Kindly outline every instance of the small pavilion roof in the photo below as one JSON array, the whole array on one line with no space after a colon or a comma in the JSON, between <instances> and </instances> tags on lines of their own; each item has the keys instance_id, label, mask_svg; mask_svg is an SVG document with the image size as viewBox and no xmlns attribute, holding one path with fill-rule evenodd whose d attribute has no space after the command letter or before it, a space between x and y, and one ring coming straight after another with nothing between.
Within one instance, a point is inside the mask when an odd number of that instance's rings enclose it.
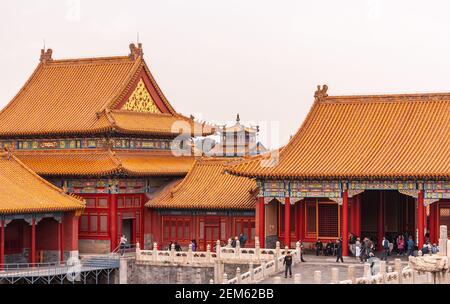
<instances>
[{"instance_id":1,"label":"small pavilion roof","mask_svg":"<svg viewBox=\"0 0 450 304\"><path fill-rule=\"evenodd\" d=\"M163 209L204 209L215 210L226 209L255 210L257 189L255 180L229 175L224 173L224 168L229 164L236 161L236 158L210 158L207 157L196 160L186 177L171 187L167 188L150 200L145 207Z\"/></svg>"}]
</instances>

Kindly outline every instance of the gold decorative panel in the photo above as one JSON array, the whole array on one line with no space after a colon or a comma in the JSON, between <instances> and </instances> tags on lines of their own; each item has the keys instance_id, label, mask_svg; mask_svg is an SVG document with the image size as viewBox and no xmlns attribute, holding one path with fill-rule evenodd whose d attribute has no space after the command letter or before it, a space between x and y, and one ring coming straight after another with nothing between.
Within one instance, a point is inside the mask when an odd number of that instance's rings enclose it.
<instances>
[{"instance_id":1,"label":"gold decorative panel","mask_svg":"<svg viewBox=\"0 0 450 304\"><path fill-rule=\"evenodd\" d=\"M138 84L134 91L131 95L128 100L122 108L122 109L127 110L140 112L155 113L161 113L161 112L152 98L150 94L146 88L143 80L141 79Z\"/></svg>"}]
</instances>

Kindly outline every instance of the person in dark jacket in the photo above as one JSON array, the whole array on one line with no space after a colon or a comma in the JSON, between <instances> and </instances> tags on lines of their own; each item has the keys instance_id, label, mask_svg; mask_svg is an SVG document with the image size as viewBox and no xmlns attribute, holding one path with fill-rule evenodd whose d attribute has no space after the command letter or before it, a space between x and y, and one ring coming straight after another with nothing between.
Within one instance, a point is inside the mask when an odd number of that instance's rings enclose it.
<instances>
[{"instance_id":1,"label":"person in dark jacket","mask_svg":"<svg viewBox=\"0 0 450 304\"><path fill-rule=\"evenodd\" d=\"M316 252L316 256L322 255L323 249L323 244L318 238L316 244L315 242Z\"/></svg>"},{"instance_id":2,"label":"person in dark jacket","mask_svg":"<svg viewBox=\"0 0 450 304\"><path fill-rule=\"evenodd\" d=\"M339 238L336 243L336 255L337 257L336 262L339 262L340 259L343 264L344 260L343 262L342 251L342 242Z\"/></svg>"},{"instance_id":3,"label":"person in dark jacket","mask_svg":"<svg viewBox=\"0 0 450 304\"><path fill-rule=\"evenodd\" d=\"M289 270L290 279L291 277L292 279L292 268L291 270L292 262L293 260L290 252L288 251L283 261L283 265L285 266L285 278L287 278L287 274Z\"/></svg>"}]
</instances>

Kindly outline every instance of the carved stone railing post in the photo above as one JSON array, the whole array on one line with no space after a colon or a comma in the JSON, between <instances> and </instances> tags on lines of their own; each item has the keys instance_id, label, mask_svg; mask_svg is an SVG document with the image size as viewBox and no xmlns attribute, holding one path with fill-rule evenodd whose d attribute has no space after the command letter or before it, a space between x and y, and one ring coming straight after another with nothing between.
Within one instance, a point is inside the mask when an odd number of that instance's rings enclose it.
<instances>
[{"instance_id":1,"label":"carved stone railing post","mask_svg":"<svg viewBox=\"0 0 450 304\"><path fill-rule=\"evenodd\" d=\"M223 284L228 284L228 277L227 273L224 273L223 276Z\"/></svg>"},{"instance_id":2,"label":"carved stone railing post","mask_svg":"<svg viewBox=\"0 0 450 304\"><path fill-rule=\"evenodd\" d=\"M140 245L138 241L136 244L136 261L140 260L141 258L141 254Z\"/></svg>"},{"instance_id":3,"label":"carved stone railing post","mask_svg":"<svg viewBox=\"0 0 450 304\"><path fill-rule=\"evenodd\" d=\"M349 267L348 265L348 280L351 280L353 285L354 283L355 285L356 280L355 273L355 267L354 265L350 265Z\"/></svg>"},{"instance_id":4,"label":"carved stone railing post","mask_svg":"<svg viewBox=\"0 0 450 304\"><path fill-rule=\"evenodd\" d=\"M339 269L334 267L331 270L331 283L333 284L337 284L339 281Z\"/></svg>"},{"instance_id":5,"label":"carved stone railing post","mask_svg":"<svg viewBox=\"0 0 450 304\"><path fill-rule=\"evenodd\" d=\"M172 244L171 246L170 255L170 259L171 263L174 263L175 259L175 244Z\"/></svg>"},{"instance_id":6,"label":"carved stone railing post","mask_svg":"<svg viewBox=\"0 0 450 304\"><path fill-rule=\"evenodd\" d=\"M394 261L394 271L398 273L399 275L399 284L402 284L402 274L401 259L396 258Z\"/></svg>"},{"instance_id":7,"label":"carved stone railing post","mask_svg":"<svg viewBox=\"0 0 450 304\"><path fill-rule=\"evenodd\" d=\"M221 252L221 247L220 240L217 240L216 243L216 257L219 258L220 258Z\"/></svg>"},{"instance_id":8,"label":"carved stone railing post","mask_svg":"<svg viewBox=\"0 0 450 304\"><path fill-rule=\"evenodd\" d=\"M274 256L273 255L275 270L275 272L278 272L279 270L279 264L278 257Z\"/></svg>"},{"instance_id":9,"label":"carved stone railing post","mask_svg":"<svg viewBox=\"0 0 450 304\"><path fill-rule=\"evenodd\" d=\"M440 227L439 246L439 255L444 256L448 256L447 249L448 236L447 235L447 226L445 225L441 225Z\"/></svg>"},{"instance_id":10,"label":"carved stone railing post","mask_svg":"<svg viewBox=\"0 0 450 304\"><path fill-rule=\"evenodd\" d=\"M211 247L208 243L207 247L206 256L206 262L209 263L211 262Z\"/></svg>"},{"instance_id":11,"label":"carved stone railing post","mask_svg":"<svg viewBox=\"0 0 450 304\"><path fill-rule=\"evenodd\" d=\"M212 279L210 279L209 284L214 284L214 280Z\"/></svg>"},{"instance_id":12,"label":"carved stone railing post","mask_svg":"<svg viewBox=\"0 0 450 304\"><path fill-rule=\"evenodd\" d=\"M240 245L240 241L238 240L236 240L235 254L235 258L240 259L241 255Z\"/></svg>"},{"instance_id":13,"label":"carved stone railing post","mask_svg":"<svg viewBox=\"0 0 450 304\"><path fill-rule=\"evenodd\" d=\"M261 254L259 238L257 237L255 237L255 257L256 261L260 262L260 254Z\"/></svg>"},{"instance_id":14,"label":"carved stone railing post","mask_svg":"<svg viewBox=\"0 0 450 304\"><path fill-rule=\"evenodd\" d=\"M321 271L314 271L314 283L317 284L321 284Z\"/></svg>"},{"instance_id":15,"label":"carved stone railing post","mask_svg":"<svg viewBox=\"0 0 450 304\"><path fill-rule=\"evenodd\" d=\"M249 265L250 278L250 282L251 284L254 283L255 279L254 278L254 266L253 262L250 262Z\"/></svg>"},{"instance_id":16,"label":"carved stone railing post","mask_svg":"<svg viewBox=\"0 0 450 304\"><path fill-rule=\"evenodd\" d=\"M237 283L240 284L242 283L242 278L241 271L239 267L237 267L236 271Z\"/></svg>"},{"instance_id":17,"label":"carved stone railing post","mask_svg":"<svg viewBox=\"0 0 450 304\"><path fill-rule=\"evenodd\" d=\"M193 257L192 244L189 244L188 249L187 258L187 262L189 263L193 263Z\"/></svg>"},{"instance_id":18,"label":"carved stone railing post","mask_svg":"<svg viewBox=\"0 0 450 304\"><path fill-rule=\"evenodd\" d=\"M297 262L300 262L301 260L301 248L300 243L298 240L296 243L296 258Z\"/></svg>"},{"instance_id":19,"label":"carved stone railing post","mask_svg":"<svg viewBox=\"0 0 450 304\"><path fill-rule=\"evenodd\" d=\"M296 284L300 284L301 282L301 274L298 273L294 275L294 283Z\"/></svg>"},{"instance_id":20,"label":"carved stone railing post","mask_svg":"<svg viewBox=\"0 0 450 304\"><path fill-rule=\"evenodd\" d=\"M157 243L155 242L154 241L153 245L152 260L156 262L158 260L158 256Z\"/></svg>"},{"instance_id":21,"label":"carved stone railing post","mask_svg":"<svg viewBox=\"0 0 450 304\"><path fill-rule=\"evenodd\" d=\"M281 250L280 249L280 242L278 241L276 242L276 246L275 253L276 257L279 257L280 255Z\"/></svg>"},{"instance_id":22,"label":"carved stone railing post","mask_svg":"<svg viewBox=\"0 0 450 304\"><path fill-rule=\"evenodd\" d=\"M266 263L264 260L261 264L262 270L262 277L264 280L266 273Z\"/></svg>"}]
</instances>

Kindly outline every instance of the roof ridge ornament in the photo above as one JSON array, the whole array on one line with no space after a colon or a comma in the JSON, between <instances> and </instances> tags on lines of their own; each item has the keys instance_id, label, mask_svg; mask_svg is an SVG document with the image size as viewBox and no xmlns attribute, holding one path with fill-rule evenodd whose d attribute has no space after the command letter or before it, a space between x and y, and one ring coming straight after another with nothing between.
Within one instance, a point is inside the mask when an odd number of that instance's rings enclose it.
<instances>
[{"instance_id":1,"label":"roof ridge ornament","mask_svg":"<svg viewBox=\"0 0 450 304\"><path fill-rule=\"evenodd\" d=\"M52 61L52 49L46 49L48 50L42 49L41 48L40 62L44 63L44 64L48 61Z\"/></svg>"},{"instance_id":2,"label":"roof ridge ornament","mask_svg":"<svg viewBox=\"0 0 450 304\"><path fill-rule=\"evenodd\" d=\"M324 101L325 98L328 97L327 91L328 89L328 87L325 83L322 87L319 85L317 86L317 90L316 90L314 95L315 101L321 102L319 101Z\"/></svg>"},{"instance_id":3,"label":"roof ridge ornament","mask_svg":"<svg viewBox=\"0 0 450 304\"><path fill-rule=\"evenodd\" d=\"M133 43L129 44L130 52L129 56L131 60L135 60L139 57L141 57L143 56L143 52L142 43L138 43L138 44L137 48L136 45Z\"/></svg>"}]
</instances>

